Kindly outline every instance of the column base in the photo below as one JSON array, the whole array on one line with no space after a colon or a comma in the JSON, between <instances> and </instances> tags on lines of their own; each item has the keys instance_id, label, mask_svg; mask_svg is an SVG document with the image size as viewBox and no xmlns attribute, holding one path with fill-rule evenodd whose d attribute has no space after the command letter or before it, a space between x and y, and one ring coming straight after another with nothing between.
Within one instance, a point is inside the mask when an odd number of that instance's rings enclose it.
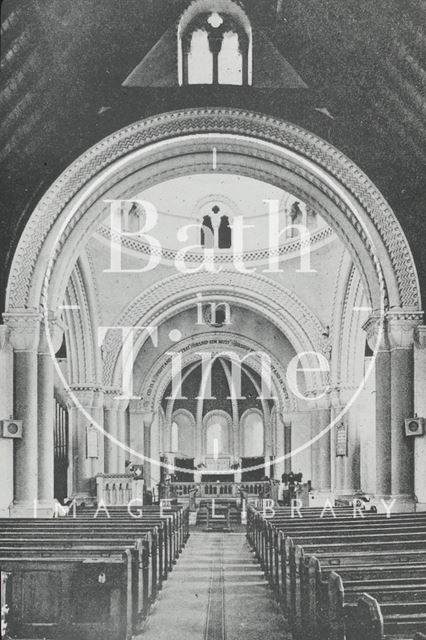
<instances>
[{"instance_id":1,"label":"column base","mask_svg":"<svg viewBox=\"0 0 426 640\"><path fill-rule=\"evenodd\" d=\"M33 501L22 501L12 503L9 508L9 516L12 518L52 518L55 510L53 501L40 501L37 500Z\"/></svg>"},{"instance_id":2,"label":"column base","mask_svg":"<svg viewBox=\"0 0 426 640\"><path fill-rule=\"evenodd\" d=\"M417 509L417 505L412 495L406 494L401 494L397 495L377 495L371 498L371 504L377 507L377 513L388 513L383 503L384 502L388 504L393 503L389 511L390 515L397 513L414 513Z\"/></svg>"}]
</instances>

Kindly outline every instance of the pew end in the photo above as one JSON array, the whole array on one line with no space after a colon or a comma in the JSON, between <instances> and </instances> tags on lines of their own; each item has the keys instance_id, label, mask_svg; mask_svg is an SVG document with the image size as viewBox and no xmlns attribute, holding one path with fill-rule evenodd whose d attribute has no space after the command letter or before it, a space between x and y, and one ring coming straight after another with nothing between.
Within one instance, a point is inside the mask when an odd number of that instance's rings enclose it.
<instances>
[{"instance_id":1,"label":"pew end","mask_svg":"<svg viewBox=\"0 0 426 640\"><path fill-rule=\"evenodd\" d=\"M346 640L383 640L384 634L384 623L382 613L379 605L376 599L364 592L358 599L356 606L344 605Z\"/></svg>"},{"instance_id":2,"label":"pew end","mask_svg":"<svg viewBox=\"0 0 426 640\"><path fill-rule=\"evenodd\" d=\"M328 579L327 594L327 605L328 631L330 640L345 640L345 615L344 592L344 586L340 575L333 571L329 575Z\"/></svg>"}]
</instances>

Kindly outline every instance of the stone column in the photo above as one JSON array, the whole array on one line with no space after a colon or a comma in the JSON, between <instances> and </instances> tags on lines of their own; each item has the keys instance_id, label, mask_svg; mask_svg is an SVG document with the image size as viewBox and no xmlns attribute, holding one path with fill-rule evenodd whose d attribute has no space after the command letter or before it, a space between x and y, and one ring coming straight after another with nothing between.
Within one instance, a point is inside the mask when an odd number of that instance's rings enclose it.
<instances>
[{"instance_id":1,"label":"stone column","mask_svg":"<svg viewBox=\"0 0 426 640\"><path fill-rule=\"evenodd\" d=\"M119 443L117 446L117 461L118 473L123 474L125 471L125 464L129 457L129 454L125 446L128 446L126 430L126 410L129 403L129 399L121 399L116 401L118 405L117 410L118 414L117 418L118 424L118 439Z\"/></svg>"},{"instance_id":2,"label":"stone column","mask_svg":"<svg viewBox=\"0 0 426 640\"><path fill-rule=\"evenodd\" d=\"M161 419L160 412L156 411L153 415L153 419L151 425L151 437L150 441L151 447L151 453L150 455L153 462L151 464L151 485L153 486L157 485L160 481L161 474L159 465L154 462L160 462L160 457L162 452L161 447Z\"/></svg>"},{"instance_id":3,"label":"stone column","mask_svg":"<svg viewBox=\"0 0 426 640\"><path fill-rule=\"evenodd\" d=\"M271 422L264 414L263 418L264 424L264 448L265 470L265 476L270 477L271 475L271 464L270 459L272 455L273 450L272 449L272 439L271 426Z\"/></svg>"},{"instance_id":4,"label":"stone column","mask_svg":"<svg viewBox=\"0 0 426 640\"><path fill-rule=\"evenodd\" d=\"M317 492L322 492L329 493L331 489L331 437L330 430L329 430L317 440L313 442L311 447L312 465L312 489ZM328 396L316 401L316 409L311 411L312 426L311 435L313 438L323 431L330 423L331 416L330 411L330 406Z\"/></svg>"},{"instance_id":5,"label":"stone column","mask_svg":"<svg viewBox=\"0 0 426 640\"><path fill-rule=\"evenodd\" d=\"M38 495L38 447L37 356L40 334L40 327L41 313L23 311L12 314L4 314L4 318L10 329L10 340L14 350L13 362L14 400L14 418L23 421L23 436L21 440L15 440L15 446L14 465L15 469L14 484L14 502L10 511L12 516L30 517L34 516L34 509Z\"/></svg>"},{"instance_id":6,"label":"stone column","mask_svg":"<svg viewBox=\"0 0 426 640\"><path fill-rule=\"evenodd\" d=\"M76 500L78 504L91 502L94 495L93 474L91 458L88 457L88 430L90 427L90 419L85 415L84 411L90 414L93 405L94 397L94 389L91 385L83 386L79 386L75 385L70 388L68 403L70 436L72 447L73 468L71 496Z\"/></svg>"},{"instance_id":7,"label":"stone column","mask_svg":"<svg viewBox=\"0 0 426 640\"><path fill-rule=\"evenodd\" d=\"M120 400L116 400L120 394L119 389L109 389L104 396L104 424L105 432L104 445L105 473L118 473L119 463L118 446L116 443L119 439L119 432L121 428L119 425L119 404Z\"/></svg>"},{"instance_id":8,"label":"stone column","mask_svg":"<svg viewBox=\"0 0 426 640\"><path fill-rule=\"evenodd\" d=\"M391 356L386 324L379 317L371 316L363 326L367 334L367 340L370 347L376 354L375 361L376 409L376 487L375 492L377 497L388 497L391 493Z\"/></svg>"},{"instance_id":9,"label":"stone column","mask_svg":"<svg viewBox=\"0 0 426 640\"><path fill-rule=\"evenodd\" d=\"M426 326L420 326L416 328L415 337L414 360L414 411L420 417L426 418L426 395L425 391L426 381ZM426 512L426 434L422 436L414 438L414 492L418 502L416 509Z\"/></svg>"},{"instance_id":10,"label":"stone column","mask_svg":"<svg viewBox=\"0 0 426 640\"><path fill-rule=\"evenodd\" d=\"M6 419L13 415L13 351L9 339L9 327L1 324L0 329L0 419ZM10 438L0 438L0 457L1 479L0 504L0 518L9 516L9 506L13 503L14 491L13 481L14 475L13 461L14 449L14 440Z\"/></svg>"},{"instance_id":11,"label":"stone column","mask_svg":"<svg viewBox=\"0 0 426 640\"><path fill-rule=\"evenodd\" d=\"M275 463L275 478L281 481L281 477L285 470L285 462L282 458L286 452L286 445L291 447L291 443L287 442L285 431L286 429L282 417L283 413L281 408L277 407L277 410L271 416L271 420L274 424L276 435L276 444L275 453L276 459L280 461Z\"/></svg>"},{"instance_id":12,"label":"stone column","mask_svg":"<svg viewBox=\"0 0 426 640\"><path fill-rule=\"evenodd\" d=\"M144 431L143 412L144 414L143 403L141 400L130 400L129 405L130 433L130 448L136 452L143 456L144 452ZM129 457L130 461L136 464L143 464L144 462L142 458L130 452Z\"/></svg>"},{"instance_id":13,"label":"stone column","mask_svg":"<svg viewBox=\"0 0 426 640\"><path fill-rule=\"evenodd\" d=\"M38 498L39 502L38 509L46 509L47 513L53 512L54 506L54 430L55 426L54 403L54 358L62 343L63 333L62 329L54 316L49 321L49 327L42 321L38 354Z\"/></svg>"},{"instance_id":14,"label":"stone column","mask_svg":"<svg viewBox=\"0 0 426 640\"><path fill-rule=\"evenodd\" d=\"M3 316L10 329L10 341L13 347L13 368L14 418L23 421L23 435L22 440L16 440L14 460L15 471L14 484L14 503L10 511L12 516L33 517L35 504L38 497L38 435L37 422L38 418L37 409L37 352L40 336L40 328L41 314L29 311L12 313L8 313Z\"/></svg>"},{"instance_id":15,"label":"stone column","mask_svg":"<svg viewBox=\"0 0 426 640\"><path fill-rule=\"evenodd\" d=\"M334 401L332 405L331 416L333 420L339 418L332 430L332 445L331 458L335 460L334 469L334 484L331 485L337 495L352 496L355 491L359 489L360 463L359 452L360 448L359 437L356 431L358 427L357 421L351 421L350 409L347 409L347 404L351 399L356 389L337 392ZM346 440L346 455L337 455L339 431L340 427L345 430Z\"/></svg>"},{"instance_id":16,"label":"stone column","mask_svg":"<svg viewBox=\"0 0 426 640\"><path fill-rule=\"evenodd\" d=\"M92 430L96 428L96 442L99 456L91 458L91 469L93 478L100 473L104 473L104 435L102 430L104 429L104 391L99 387L94 390L91 414L96 426L92 426Z\"/></svg>"},{"instance_id":17,"label":"stone column","mask_svg":"<svg viewBox=\"0 0 426 640\"><path fill-rule=\"evenodd\" d=\"M392 429L391 438L391 488L392 494L403 506L408 508L413 501L414 495L414 445L413 438L405 436L405 418L413 416L414 406L414 356L413 349L415 328L419 325L423 314L400 312L395 311L387 315L389 340L391 347L391 425Z\"/></svg>"},{"instance_id":18,"label":"stone column","mask_svg":"<svg viewBox=\"0 0 426 640\"><path fill-rule=\"evenodd\" d=\"M142 417L144 428L144 456L146 456L144 460L144 475L145 485L147 489L151 488L152 483L151 474L151 463L149 459L151 456L151 429L154 417L154 413L145 411Z\"/></svg>"}]
</instances>

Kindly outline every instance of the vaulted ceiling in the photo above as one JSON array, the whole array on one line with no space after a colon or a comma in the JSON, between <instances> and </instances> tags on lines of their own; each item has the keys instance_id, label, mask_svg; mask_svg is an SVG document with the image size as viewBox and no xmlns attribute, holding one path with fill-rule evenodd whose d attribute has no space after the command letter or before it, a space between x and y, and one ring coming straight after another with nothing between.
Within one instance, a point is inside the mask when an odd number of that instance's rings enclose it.
<instances>
[{"instance_id":1,"label":"vaulted ceiling","mask_svg":"<svg viewBox=\"0 0 426 640\"><path fill-rule=\"evenodd\" d=\"M2 29L0 114L2 125L0 134L1 194L0 239L1 290L3 294L11 256L29 213L46 188L71 161L99 139L130 122L151 114L181 107L211 105L236 106L264 112L294 121L327 139L358 163L388 198L402 224L413 249L422 281L426 281L426 259L421 240L426 228L423 221L426 204L426 6L423 0L360 0L351 3L340 0L244 0L254 28L259 24L309 87L309 91L231 87L122 88L122 82L187 6L187 0L7 0L2 3Z\"/></svg>"}]
</instances>

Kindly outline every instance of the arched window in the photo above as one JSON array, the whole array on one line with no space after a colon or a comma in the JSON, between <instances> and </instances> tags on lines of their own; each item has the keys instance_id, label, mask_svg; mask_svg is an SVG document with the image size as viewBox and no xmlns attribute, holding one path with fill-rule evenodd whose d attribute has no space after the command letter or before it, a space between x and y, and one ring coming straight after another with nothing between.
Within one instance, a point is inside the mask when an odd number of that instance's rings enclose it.
<instances>
[{"instance_id":1,"label":"arched window","mask_svg":"<svg viewBox=\"0 0 426 640\"><path fill-rule=\"evenodd\" d=\"M289 238L297 238L300 234L298 227L301 226L311 232L315 231L318 227L319 220L316 211L309 206L292 196L290 196L286 203L287 220L286 218L287 236Z\"/></svg>"},{"instance_id":2,"label":"arched window","mask_svg":"<svg viewBox=\"0 0 426 640\"><path fill-rule=\"evenodd\" d=\"M231 420L229 415L223 411L213 411L206 415L204 420L205 430L205 447L206 455L217 457L223 454L229 453L230 424Z\"/></svg>"},{"instance_id":3,"label":"arched window","mask_svg":"<svg viewBox=\"0 0 426 640\"><path fill-rule=\"evenodd\" d=\"M179 439L178 426L175 420L172 424L171 433L171 448L173 452L178 452L179 450Z\"/></svg>"},{"instance_id":4,"label":"arched window","mask_svg":"<svg viewBox=\"0 0 426 640\"><path fill-rule=\"evenodd\" d=\"M192 34L188 42L187 61L187 84L213 84L213 76L212 55L210 50L207 32L197 28Z\"/></svg>"},{"instance_id":5,"label":"arched window","mask_svg":"<svg viewBox=\"0 0 426 640\"><path fill-rule=\"evenodd\" d=\"M183 409L180 409L173 413L171 429L171 449L174 453L178 453L190 457L194 455L194 445L195 423L194 417L187 411Z\"/></svg>"},{"instance_id":6,"label":"arched window","mask_svg":"<svg viewBox=\"0 0 426 640\"><path fill-rule=\"evenodd\" d=\"M232 230L230 224L229 216L222 214L220 209L216 204L212 209L212 215L204 215L202 220L200 233L201 237L201 246L205 248L210 248L229 249L232 245Z\"/></svg>"},{"instance_id":7,"label":"arched window","mask_svg":"<svg viewBox=\"0 0 426 640\"><path fill-rule=\"evenodd\" d=\"M205 0L200 0L191 5L184 13L180 20L178 32L178 47L179 81L180 85L204 84L251 85L252 78L251 63L252 36L250 23L244 11L240 7L230 0L218 0L209 2Z\"/></svg>"},{"instance_id":8,"label":"arched window","mask_svg":"<svg viewBox=\"0 0 426 640\"><path fill-rule=\"evenodd\" d=\"M251 457L262 456L264 451L264 427L263 418L260 412L253 410L249 410L243 414L241 421L242 451L243 457Z\"/></svg>"}]
</instances>

